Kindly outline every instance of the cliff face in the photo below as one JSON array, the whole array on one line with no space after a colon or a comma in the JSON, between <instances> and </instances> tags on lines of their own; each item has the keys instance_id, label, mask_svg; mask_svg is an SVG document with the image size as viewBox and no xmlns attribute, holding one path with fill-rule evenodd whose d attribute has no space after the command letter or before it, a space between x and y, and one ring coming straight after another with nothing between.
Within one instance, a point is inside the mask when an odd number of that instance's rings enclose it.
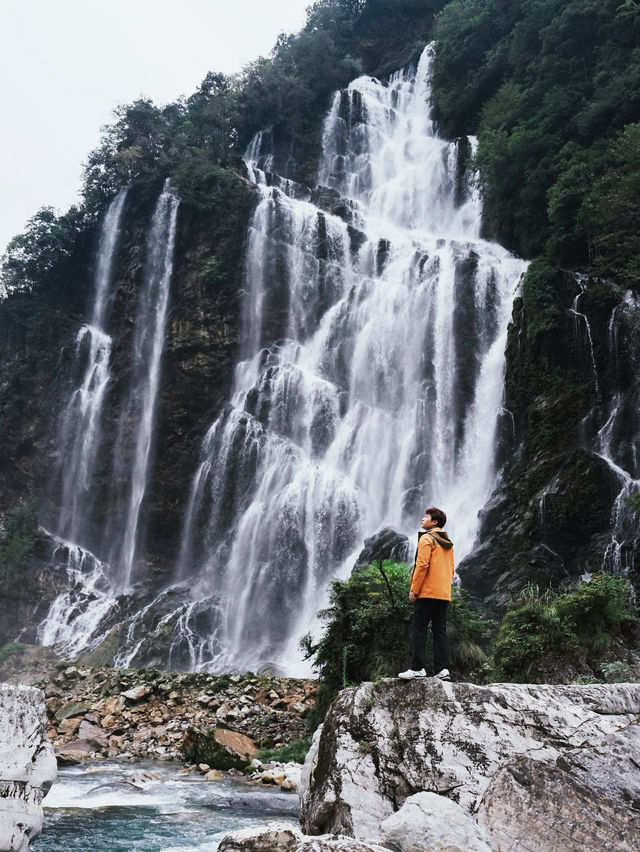
<instances>
[{"instance_id":1,"label":"cliff face","mask_svg":"<svg viewBox=\"0 0 640 852\"><path fill-rule=\"evenodd\" d=\"M181 204L178 216L166 338L161 360L161 384L156 408L150 470L142 513L140 552L144 552L144 571L167 571L173 569L191 480L204 434L228 396L235 353L239 338L242 251L246 225L255 200L249 184L241 177L225 178L225 204L210 208ZM30 499L43 528L55 532L61 510L60 493L66 466L62 436L65 414L73 389L82 385L84 364L78 354L77 335L91 316L99 232L96 227L77 246L63 273L64 284L38 293L17 293L0 303L0 340L3 442L0 451L0 501L5 511ZM123 403L131 383L136 312L145 265L145 246L155 203L161 188L161 183L136 186L128 192L123 215L122 234L115 253L108 330L112 337L110 372L102 410L102 447L133 444L136 423L123 422ZM38 625L55 596L69 587L65 555L50 537L33 529L35 544L28 558L4 577L3 598L8 602L0 614L0 643L18 638L34 642ZM99 452L91 488L92 518L84 545L98 541L113 509L114 473L107 449Z\"/></svg>"},{"instance_id":2,"label":"cliff face","mask_svg":"<svg viewBox=\"0 0 640 852\"><path fill-rule=\"evenodd\" d=\"M304 131L295 138L295 105L281 104L286 119L261 135L255 161L272 193L262 221L261 290L251 291L243 277L249 222L260 192L231 168L184 169L190 179L178 211L168 315L144 490L138 504L136 593L126 596L117 584L102 638L166 589L165 600L139 620L135 663L165 665L191 590L172 590L184 521L200 469L204 492L191 527L192 580L208 581L185 635L213 636L225 607L218 594L235 545L239 514L246 509L261 455L287 445L273 471L283 470L310 435L314 444L307 469L312 471L347 408L353 362L371 345L368 363L376 360L375 342L366 338L359 349L351 322L368 296L367 290L343 304L331 345L313 399L294 393L308 378L307 369L288 371L282 343L297 322L302 326L294 347L310 337L367 241L358 205L349 195L342 171L362 165L363 92L353 90L336 101L334 163L322 178L332 187L306 187L319 177L310 156L320 148L322 114L305 113ZM640 307L637 294L609 281L589 279L534 262L515 303L507 344L504 406L491 402L491 419L499 408L498 484L483 510L474 550L459 568L464 585L498 609L529 580L547 586L605 568L637 579L640 409ZM84 230L54 278L0 303L0 514L32 497L42 527L60 534L61 495L67 464L61 437L72 391L80 386L87 353L78 345L78 332L90 319L102 224ZM473 466L473 445L462 440L479 397L487 398L479 353L496 332L497 275L492 272L478 289L479 274L486 266L477 248L462 260L466 237L452 250L456 267L450 302L459 302L450 331L436 346L434 321L410 354L406 347L365 375L356 392L369 400L362 409L399 413L396 397L381 398L409 362L424 368L418 397L426 399L441 378L439 358L455 337L449 381L451 437L435 460L427 458L434 431L427 406L403 419L415 427L414 446L405 448L410 470L391 501L412 516L437 478L440 464ZM114 255L113 296L109 306L110 374L101 410L101 447L119 447L120 467L107 452L97 452L90 496L82 492L77 501L87 503L81 545L106 561L112 540L127 536L115 522L129 484L138 423L123 401L132 397L140 294L144 286L150 225L163 182L146 178L129 187ZM282 586L257 558L243 560L269 576L277 605L288 596L292 613L307 586L304 572L322 550L312 581L320 587L356 545L350 501L339 503L335 519L293 489L278 514L272 564L288 576ZM36 540L27 558L15 559L0 578L6 605L0 608L0 641L37 639L37 626L60 590L70 594L65 616L79 617L101 595L100 576L74 611L72 597L82 576L68 573L73 550L34 527L25 532ZM419 54L410 33L429 31L422 3L368 2L361 21L369 35L355 41L367 71L400 55ZM222 418L211 454L201 453L203 439L228 402L239 348L246 336L240 311L242 298L259 317L260 384L247 393L233 436ZM460 139L444 157L448 176L441 187L458 213L470 200L466 169L473 144ZM385 270L398 258L386 234L370 246L369 277L390 293ZM423 282L445 263L442 240L408 265L403 283ZM255 631L274 621L274 648L287 621L267 597ZM301 515L313 515L321 545L310 545ZM483 459L494 451L478 428L475 456ZM322 408L327 376L335 383L336 397ZM224 488L207 475L219 466L229 473ZM173 665L195 666L191 645ZM331 216L347 227L343 242L329 226ZM397 316L402 308L415 315L405 297L386 312ZM295 419L306 404L317 407L307 423ZM207 536L207 513L223 519ZM394 6L399 30L385 36ZM180 150L186 159L204 153L195 145ZM344 154L351 133L356 144L350 164ZM204 110L218 96L200 90ZM293 201L315 205L303 215ZM378 338L400 336L385 326ZM367 501L380 484L370 480ZM242 533L257 529L255 516ZM327 499L339 493L332 480ZM336 547L323 550L333 534ZM291 293L302 305L297 315Z\"/></svg>"},{"instance_id":3,"label":"cliff face","mask_svg":"<svg viewBox=\"0 0 640 852\"><path fill-rule=\"evenodd\" d=\"M483 513L476 549L458 569L464 585L499 608L529 580L542 588L602 570L626 573L638 584L640 545L637 510L633 495L638 493L639 470L637 452L640 435L638 366L640 362L640 301L635 293L607 282L556 270L543 264L533 264L524 282L522 296L516 300L507 348L505 407L499 451L505 467L499 483Z\"/></svg>"}]
</instances>

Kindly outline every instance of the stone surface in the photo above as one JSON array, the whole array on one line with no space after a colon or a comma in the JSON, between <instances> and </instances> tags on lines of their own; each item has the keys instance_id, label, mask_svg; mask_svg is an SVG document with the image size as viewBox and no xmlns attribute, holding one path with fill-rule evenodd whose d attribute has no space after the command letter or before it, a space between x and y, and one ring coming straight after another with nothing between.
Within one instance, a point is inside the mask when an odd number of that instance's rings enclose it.
<instances>
[{"instance_id":1,"label":"stone surface","mask_svg":"<svg viewBox=\"0 0 640 852\"><path fill-rule=\"evenodd\" d=\"M269 852L274 849L295 850L302 837L302 833L295 825L288 823L271 823L270 825L261 827L244 829L227 834L221 841L218 848L218 852L235 852L235 850L255 850L255 852Z\"/></svg>"},{"instance_id":2,"label":"stone surface","mask_svg":"<svg viewBox=\"0 0 640 852\"><path fill-rule=\"evenodd\" d=\"M362 549L359 554L353 569L356 572L379 560L391 559L395 561L403 562L412 560L415 548L406 535L398 532L392 528L386 527L364 541Z\"/></svg>"},{"instance_id":3,"label":"stone surface","mask_svg":"<svg viewBox=\"0 0 640 852\"><path fill-rule=\"evenodd\" d=\"M152 690L148 685L139 685L123 692L122 696L128 700L136 702L146 697L151 694Z\"/></svg>"},{"instance_id":4,"label":"stone surface","mask_svg":"<svg viewBox=\"0 0 640 852\"><path fill-rule=\"evenodd\" d=\"M326 835L311 837L302 834L297 826L289 823L269 823L271 824L241 830L227 834L222 840L218 848L219 852L273 852L273 850L290 850L290 852L385 852L385 848L373 842L366 842L344 836Z\"/></svg>"},{"instance_id":5,"label":"stone surface","mask_svg":"<svg viewBox=\"0 0 640 852\"><path fill-rule=\"evenodd\" d=\"M15 852L26 852L30 841L39 835L42 828L43 816L41 801L56 776L57 766L53 749L46 735L46 716L43 693L37 689L18 685L0 684L0 849Z\"/></svg>"},{"instance_id":6,"label":"stone surface","mask_svg":"<svg viewBox=\"0 0 640 852\"><path fill-rule=\"evenodd\" d=\"M608 849L617 852L636 852L640 847L640 814L622 806L600 789L589 787L558 767L529 758L521 758L497 771L484 795L478 811L478 820L484 827L496 852L510 852L521 849L530 852L601 852Z\"/></svg>"},{"instance_id":7,"label":"stone surface","mask_svg":"<svg viewBox=\"0 0 640 852\"><path fill-rule=\"evenodd\" d=\"M384 821L381 827L383 844L396 852L427 852L427 850L447 850L447 852L492 852L492 848L484 831L465 810L451 800L433 793L423 792L409 797L398 811Z\"/></svg>"},{"instance_id":8,"label":"stone surface","mask_svg":"<svg viewBox=\"0 0 640 852\"><path fill-rule=\"evenodd\" d=\"M549 763L586 743L595 747L640 716L640 684L565 686L502 684L482 687L461 683L441 683L427 679L410 681L386 680L343 691L329 710L321 732L316 735L303 770L300 791L302 828L310 834L342 833L361 838L379 837L380 824L412 794L425 791L447 796L470 812L476 806L490 781L504 763L518 757L530 757Z\"/></svg>"}]
</instances>

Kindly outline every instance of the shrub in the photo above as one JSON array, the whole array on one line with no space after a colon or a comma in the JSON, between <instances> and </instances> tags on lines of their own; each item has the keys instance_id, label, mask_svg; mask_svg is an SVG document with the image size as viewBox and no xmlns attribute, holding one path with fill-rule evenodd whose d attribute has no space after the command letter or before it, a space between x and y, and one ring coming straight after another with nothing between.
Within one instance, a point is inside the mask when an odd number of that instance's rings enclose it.
<instances>
[{"instance_id":1,"label":"shrub","mask_svg":"<svg viewBox=\"0 0 640 852\"><path fill-rule=\"evenodd\" d=\"M502 620L491 654L493 678L523 682L535 677L543 660L547 663L552 659L559 665L579 662L579 651L587 651L592 667L598 668L602 657L615 641L622 641L626 632L637 622L632 600L632 589L630 583L621 577L603 573L564 592L542 591L530 583L510 605Z\"/></svg>"},{"instance_id":2,"label":"shrub","mask_svg":"<svg viewBox=\"0 0 640 852\"><path fill-rule=\"evenodd\" d=\"M269 761L290 762L303 763L307 753L311 745L311 738L308 737L285 745L277 749L263 749L258 752L257 758L264 762Z\"/></svg>"}]
</instances>

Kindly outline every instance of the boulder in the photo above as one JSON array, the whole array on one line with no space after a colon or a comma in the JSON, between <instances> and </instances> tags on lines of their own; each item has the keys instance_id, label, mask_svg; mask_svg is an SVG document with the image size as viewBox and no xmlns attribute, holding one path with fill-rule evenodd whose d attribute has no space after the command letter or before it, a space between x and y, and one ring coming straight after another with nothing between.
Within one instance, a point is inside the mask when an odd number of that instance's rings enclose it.
<instances>
[{"instance_id":1,"label":"boulder","mask_svg":"<svg viewBox=\"0 0 640 852\"><path fill-rule=\"evenodd\" d=\"M204 731L191 728L186 734L183 740L183 753L196 764L205 763L216 769L244 769L258 751L251 738L241 733L217 727Z\"/></svg>"},{"instance_id":2,"label":"boulder","mask_svg":"<svg viewBox=\"0 0 640 852\"><path fill-rule=\"evenodd\" d=\"M86 741L89 743L94 745L96 749L106 748L109 743L109 736L99 727L84 719L79 726L78 735L78 739Z\"/></svg>"},{"instance_id":3,"label":"boulder","mask_svg":"<svg viewBox=\"0 0 640 852\"><path fill-rule=\"evenodd\" d=\"M554 852L561 849L565 852L601 852L608 849L617 852L636 852L640 847L640 814L620 805L604 792L587 786L559 767L528 758L521 758L499 770L493 777L481 801L477 818L484 827L496 852L510 852L515 849L525 849L529 852Z\"/></svg>"},{"instance_id":4,"label":"boulder","mask_svg":"<svg viewBox=\"0 0 640 852\"><path fill-rule=\"evenodd\" d=\"M131 701L135 702L139 701L148 696L153 692L152 688L147 685L139 685L120 693L123 697Z\"/></svg>"},{"instance_id":5,"label":"boulder","mask_svg":"<svg viewBox=\"0 0 640 852\"><path fill-rule=\"evenodd\" d=\"M446 850L446 852L492 852L492 848L485 833L465 810L448 798L429 792L422 792L410 796L399 810L381 824L382 837L385 847L400 852L427 852L427 850Z\"/></svg>"},{"instance_id":6,"label":"boulder","mask_svg":"<svg viewBox=\"0 0 640 852\"><path fill-rule=\"evenodd\" d=\"M430 679L406 681L388 679L341 692L329 710L321 731L316 733L302 773L300 789L302 827L308 834L340 833L364 839L379 836L381 824L412 794L424 791L446 796L468 811L474 810L493 776L506 763L520 757L534 757L549 764L586 743L595 748L640 716L640 684L569 686L498 684L485 687L462 683L444 683Z\"/></svg>"},{"instance_id":7,"label":"boulder","mask_svg":"<svg viewBox=\"0 0 640 852\"><path fill-rule=\"evenodd\" d=\"M211 806L217 810L232 810L236 812L243 812L261 814L285 815L297 817L299 809L299 801L297 796L290 793L258 789L251 792L214 795L211 800Z\"/></svg>"},{"instance_id":8,"label":"boulder","mask_svg":"<svg viewBox=\"0 0 640 852\"><path fill-rule=\"evenodd\" d=\"M528 758L522 758L498 771L493 777L479 804L478 819L485 827L497 851L511 849L526 841L528 848L536 851L562 847L568 851L612 849L623 851L640 848L640 773L637 760L640 753L640 725L635 723L602 739L596 747L585 745L564 751L552 765Z\"/></svg>"},{"instance_id":9,"label":"boulder","mask_svg":"<svg viewBox=\"0 0 640 852\"><path fill-rule=\"evenodd\" d=\"M90 703L83 701L76 701L65 704L55 713L55 717L59 722L69 718L77 716L82 716L91 709Z\"/></svg>"},{"instance_id":10,"label":"boulder","mask_svg":"<svg viewBox=\"0 0 640 852\"><path fill-rule=\"evenodd\" d=\"M414 548L407 536L387 526L364 541L363 548L359 554L353 569L356 572L379 560L391 559L403 562L412 560Z\"/></svg>"},{"instance_id":11,"label":"boulder","mask_svg":"<svg viewBox=\"0 0 640 852\"><path fill-rule=\"evenodd\" d=\"M219 852L271 852L275 850L290 850L290 852L389 852L385 848L373 842L366 842L343 836L326 835L315 837L304 836L295 825L288 823L275 823L244 829L225 835L218 848Z\"/></svg>"},{"instance_id":12,"label":"boulder","mask_svg":"<svg viewBox=\"0 0 640 852\"><path fill-rule=\"evenodd\" d=\"M271 852L275 849L282 850L295 850L302 837L302 833L295 825L287 823L274 823L265 826L238 830L225 835L218 846L218 852L235 852L235 850L242 850L254 852Z\"/></svg>"},{"instance_id":13,"label":"boulder","mask_svg":"<svg viewBox=\"0 0 640 852\"><path fill-rule=\"evenodd\" d=\"M0 691L0 849L16 852L27 852L30 842L40 834L43 822L42 800L56 776L57 766L53 749L46 735L46 716L43 693L37 688L1 683Z\"/></svg>"}]
</instances>

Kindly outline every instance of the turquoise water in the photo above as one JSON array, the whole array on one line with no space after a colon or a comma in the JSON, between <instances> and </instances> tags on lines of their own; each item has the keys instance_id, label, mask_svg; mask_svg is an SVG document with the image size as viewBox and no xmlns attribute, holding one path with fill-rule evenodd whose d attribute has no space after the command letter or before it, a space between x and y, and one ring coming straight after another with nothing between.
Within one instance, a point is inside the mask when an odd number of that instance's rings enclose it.
<instances>
[{"instance_id":1,"label":"turquoise water","mask_svg":"<svg viewBox=\"0 0 640 852\"><path fill-rule=\"evenodd\" d=\"M148 763L124 764L105 762L94 766L61 768L56 781L43 802L45 818L42 835L30 845L31 852L68 852L75 849L84 852L214 852L223 836L230 831L275 820L296 821L292 816L261 813L257 795L255 808L250 805L250 797L258 792L239 781L228 779L213 782L205 781L199 775L181 775L175 766ZM240 794L249 801L242 811L225 806L229 798Z\"/></svg>"}]
</instances>

